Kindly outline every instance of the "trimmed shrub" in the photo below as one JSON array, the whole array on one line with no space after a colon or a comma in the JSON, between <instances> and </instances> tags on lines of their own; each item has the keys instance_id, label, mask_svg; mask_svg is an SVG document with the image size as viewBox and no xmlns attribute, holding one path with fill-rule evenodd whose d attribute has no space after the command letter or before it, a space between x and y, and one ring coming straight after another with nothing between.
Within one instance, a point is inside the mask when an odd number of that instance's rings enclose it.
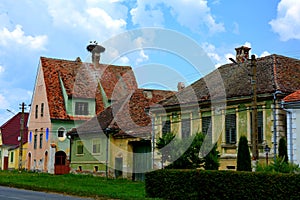
<instances>
[{"instance_id":1,"label":"trimmed shrub","mask_svg":"<svg viewBox=\"0 0 300 200\"><path fill-rule=\"evenodd\" d=\"M237 171L252 171L251 164L251 160L250 153L248 145L248 141L246 136L241 136L239 140L238 148L237 159Z\"/></svg>"},{"instance_id":2,"label":"trimmed shrub","mask_svg":"<svg viewBox=\"0 0 300 200\"><path fill-rule=\"evenodd\" d=\"M145 188L147 197L169 199L208 199L237 200L241 199L246 200L269 199L299 199L300 195L300 175L296 174L267 173L251 172L227 171L192 170L178 170L159 170L146 173L146 177Z\"/></svg>"},{"instance_id":3,"label":"trimmed shrub","mask_svg":"<svg viewBox=\"0 0 300 200\"><path fill-rule=\"evenodd\" d=\"M280 137L278 150L279 154L279 157L283 159L285 163L286 161L286 163L288 162L288 158L287 147L286 141L284 137L282 137L281 139Z\"/></svg>"}]
</instances>

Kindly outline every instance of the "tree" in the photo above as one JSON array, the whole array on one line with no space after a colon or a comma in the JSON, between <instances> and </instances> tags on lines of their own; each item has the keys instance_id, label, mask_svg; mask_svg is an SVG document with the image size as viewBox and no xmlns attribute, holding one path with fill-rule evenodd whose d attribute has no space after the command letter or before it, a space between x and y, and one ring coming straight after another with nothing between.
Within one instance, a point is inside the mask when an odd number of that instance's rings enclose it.
<instances>
[{"instance_id":1,"label":"tree","mask_svg":"<svg viewBox=\"0 0 300 200\"><path fill-rule=\"evenodd\" d=\"M165 135L161 138L159 138L157 143L157 147L162 155L162 162L167 161L171 163L165 168L178 169L195 169L200 167L204 165L204 169L218 169L219 165L217 146L215 145L211 152L209 153L203 158L200 157L199 154L201 148L205 137L202 133L197 133L195 136L183 139L179 139L173 135ZM207 146L211 148L211 144Z\"/></svg>"},{"instance_id":2,"label":"tree","mask_svg":"<svg viewBox=\"0 0 300 200\"><path fill-rule=\"evenodd\" d=\"M158 140L156 144L156 146L159 150L159 151L162 156L162 166L163 168L163 164L170 159L170 155L171 145L168 144L174 139L175 135L172 133L167 133L162 136L163 137L158 138Z\"/></svg>"},{"instance_id":3,"label":"tree","mask_svg":"<svg viewBox=\"0 0 300 200\"><path fill-rule=\"evenodd\" d=\"M237 161L237 171L252 171L251 164L251 160L250 153L248 145L248 141L246 136L241 136L239 140L238 148Z\"/></svg>"},{"instance_id":4,"label":"tree","mask_svg":"<svg viewBox=\"0 0 300 200\"><path fill-rule=\"evenodd\" d=\"M218 170L219 166L220 166L219 159L219 152L217 150L217 144L215 144L213 148L208 155L205 156L204 159L205 164L204 165L205 170Z\"/></svg>"},{"instance_id":5,"label":"tree","mask_svg":"<svg viewBox=\"0 0 300 200\"><path fill-rule=\"evenodd\" d=\"M287 146L286 141L284 137L281 137L279 141L279 146L278 148L279 154L278 156L284 160L284 163L285 161L287 164L288 161Z\"/></svg>"}]
</instances>

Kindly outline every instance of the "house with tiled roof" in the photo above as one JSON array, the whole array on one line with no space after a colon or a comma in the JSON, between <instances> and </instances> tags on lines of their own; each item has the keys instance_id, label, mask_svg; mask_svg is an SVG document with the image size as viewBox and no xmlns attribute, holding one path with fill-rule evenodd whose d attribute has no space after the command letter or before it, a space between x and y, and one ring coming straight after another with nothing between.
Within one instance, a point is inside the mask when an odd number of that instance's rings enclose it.
<instances>
[{"instance_id":1,"label":"house with tiled roof","mask_svg":"<svg viewBox=\"0 0 300 200\"><path fill-rule=\"evenodd\" d=\"M19 112L6 122L2 125L0 127L0 167L2 170L13 169L18 169L19 165L19 158L20 142L21 126L22 112ZM29 114L28 113L24 113L24 118L23 139L22 137L23 143L22 150L22 168L25 168L25 163L27 148L27 140L28 134L27 123Z\"/></svg>"},{"instance_id":2,"label":"house with tiled roof","mask_svg":"<svg viewBox=\"0 0 300 200\"><path fill-rule=\"evenodd\" d=\"M82 172L93 172L116 177L131 178L134 180L143 180L145 172L152 169L152 133L152 125L150 116L146 113L145 109L150 106L174 94L174 92L170 91L147 89L137 89L114 103L96 116L90 120L77 127L68 133L71 137L72 144L71 161L71 167L73 171Z\"/></svg>"},{"instance_id":3,"label":"house with tiled roof","mask_svg":"<svg viewBox=\"0 0 300 200\"><path fill-rule=\"evenodd\" d=\"M131 66L124 66L108 65L100 63L99 52L96 60L95 53L92 52L93 58L92 63L86 62L82 62L80 57L73 61L53 58L40 57L40 60L32 99L30 115L28 127L29 128L27 161L26 165L27 169L58 174L69 173L70 145L70 141L66 135L67 131L86 121L102 111L114 101L124 96L138 87Z\"/></svg>"},{"instance_id":4,"label":"house with tiled roof","mask_svg":"<svg viewBox=\"0 0 300 200\"><path fill-rule=\"evenodd\" d=\"M300 90L297 90L297 91L283 98L282 103L281 101L283 112L284 110L287 114L286 123L287 121L287 137L288 155L289 161L295 164L300 164L300 138L299 140L300 132Z\"/></svg>"},{"instance_id":5,"label":"house with tiled roof","mask_svg":"<svg viewBox=\"0 0 300 200\"><path fill-rule=\"evenodd\" d=\"M217 143L218 149L220 153L220 169L224 170L229 169L236 169L237 148L240 136L245 135L248 139L250 153L254 143L258 144L258 162L265 162L265 155L264 148L267 144L271 149L269 156L274 156L278 147L277 143L280 137L286 137L286 112L281 109L279 103L282 98L300 89L300 60L275 54L253 60L253 64L249 60L249 48L243 46L236 49L236 63L225 64L211 72L169 98L160 102L160 106L155 106L151 107L150 112L154 119L153 124L153 128L155 140L167 132L171 132L175 134L180 138L184 138L192 136L197 132L202 132L208 136L205 141L208 143ZM252 141L252 110L257 109L257 121L257 135L255 143ZM155 161L155 165L159 165L161 161L160 155L156 152ZM253 90L256 91L256 106L253 108ZM256 81L253 77L253 69L254 61L256 64ZM200 152L203 156L208 151ZM256 86L254 90L253 83Z\"/></svg>"}]
</instances>

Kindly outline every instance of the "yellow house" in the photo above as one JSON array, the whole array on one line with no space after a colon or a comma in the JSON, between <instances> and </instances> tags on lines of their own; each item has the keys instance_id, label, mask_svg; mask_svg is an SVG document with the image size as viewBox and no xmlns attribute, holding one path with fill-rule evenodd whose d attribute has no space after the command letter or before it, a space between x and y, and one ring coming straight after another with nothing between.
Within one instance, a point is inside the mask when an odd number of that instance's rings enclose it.
<instances>
[{"instance_id":1,"label":"yellow house","mask_svg":"<svg viewBox=\"0 0 300 200\"><path fill-rule=\"evenodd\" d=\"M20 121L24 120L23 134L23 138L22 142L23 146L22 167L24 170L25 166L24 164L26 160L27 141L28 135L27 123L29 114L20 112L14 116L6 122L1 126L0 127L0 167L2 170L13 169L18 169L18 160L20 141L21 130Z\"/></svg>"},{"instance_id":2,"label":"yellow house","mask_svg":"<svg viewBox=\"0 0 300 200\"><path fill-rule=\"evenodd\" d=\"M9 149L8 150L8 169L19 169L19 162L20 162L19 158L19 154L20 150L19 146L15 146L17 147L13 147ZM23 144L23 149L22 158L21 163L22 161L22 169L24 169L26 168L25 163L26 159L26 155L27 151L28 143L24 143L26 144Z\"/></svg>"},{"instance_id":3,"label":"yellow house","mask_svg":"<svg viewBox=\"0 0 300 200\"><path fill-rule=\"evenodd\" d=\"M254 145L257 144L259 162L265 162L266 156L264 149L267 145L271 148L270 157L273 157L278 151L278 140L282 137L286 137L286 112L280 108L279 101L286 95L300 89L300 60L275 54L256 59L256 78L255 85L256 87L257 105L253 107L253 67L248 59L249 48L243 46L237 49L237 63L227 64L220 67L177 93L172 97L160 103L160 106L154 106L150 110L153 120L153 143L164 134L170 132L174 133L180 138L184 138L192 135L197 132L201 132L207 135L206 140L207 143L217 143L220 154L220 169L225 170L236 170L237 149L240 136L245 135L248 139L250 153ZM255 144L252 138L252 111L257 108L257 136ZM156 152L154 158L154 165L159 166L161 161L160 155ZM246 61L239 58L246 56ZM202 156L208 151L202 151Z\"/></svg>"}]
</instances>

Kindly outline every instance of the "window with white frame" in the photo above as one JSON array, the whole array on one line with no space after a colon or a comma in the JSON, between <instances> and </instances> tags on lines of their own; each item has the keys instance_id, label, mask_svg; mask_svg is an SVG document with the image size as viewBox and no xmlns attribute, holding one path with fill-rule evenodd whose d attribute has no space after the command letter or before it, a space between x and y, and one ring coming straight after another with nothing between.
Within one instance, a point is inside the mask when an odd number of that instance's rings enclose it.
<instances>
[{"instance_id":1,"label":"window with white frame","mask_svg":"<svg viewBox=\"0 0 300 200\"><path fill-rule=\"evenodd\" d=\"M89 114L88 107L88 103L86 102L76 102L75 105L75 115L87 115Z\"/></svg>"},{"instance_id":2,"label":"window with white frame","mask_svg":"<svg viewBox=\"0 0 300 200\"><path fill-rule=\"evenodd\" d=\"M99 154L100 152L101 143L99 142L101 142L100 139L96 139L92 140L92 150L93 154Z\"/></svg>"},{"instance_id":3,"label":"window with white frame","mask_svg":"<svg viewBox=\"0 0 300 200\"><path fill-rule=\"evenodd\" d=\"M82 155L83 153L83 142L80 140L76 142L76 154L78 155Z\"/></svg>"}]
</instances>

